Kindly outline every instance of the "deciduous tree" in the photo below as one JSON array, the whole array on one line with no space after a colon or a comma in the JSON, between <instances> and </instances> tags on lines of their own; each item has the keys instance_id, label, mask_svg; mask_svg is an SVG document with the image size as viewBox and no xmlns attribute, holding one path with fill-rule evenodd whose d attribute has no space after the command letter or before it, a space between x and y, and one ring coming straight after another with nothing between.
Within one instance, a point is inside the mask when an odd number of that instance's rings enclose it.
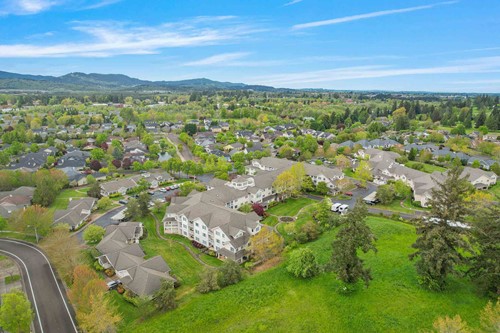
<instances>
[{"instance_id":1,"label":"deciduous tree","mask_svg":"<svg viewBox=\"0 0 500 333\"><path fill-rule=\"evenodd\" d=\"M287 266L287 271L297 277L304 278L311 278L319 273L319 265L313 251L309 248L301 248L293 251L290 255Z\"/></svg>"},{"instance_id":2,"label":"deciduous tree","mask_svg":"<svg viewBox=\"0 0 500 333\"><path fill-rule=\"evenodd\" d=\"M161 286L153 296L153 301L156 308L160 311L164 311L171 310L177 307L177 304L175 299L176 293L173 282L168 280L162 280Z\"/></svg>"},{"instance_id":3,"label":"deciduous tree","mask_svg":"<svg viewBox=\"0 0 500 333\"><path fill-rule=\"evenodd\" d=\"M197 290L201 293L207 293L211 291L219 290L220 288L219 284L218 283L218 274L219 274L217 269L210 268L206 268L203 272L199 283L197 286Z\"/></svg>"},{"instance_id":4,"label":"deciduous tree","mask_svg":"<svg viewBox=\"0 0 500 333\"><path fill-rule=\"evenodd\" d=\"M108 298L101 295L93 295L90 299L89 303L90 305L90 310L88 313L84 312L77 312L77 318L81 329L87 333L102 333L115 332L116 326L122 319L120 315L117 312L115 308L111 303Z\"/></svg>"},{"instance_id":5,"label":"deciduous tree","mask_svg":"<svg viewBox=\"0 0 500 333\"><path fill-rule=\"evenodd\" d=\"M128 220L132 220L142 216L141 209L138 202L135 198L131 198L128 202L126 206L126 209L124 213L126 219Z\"/></svg>"},{"instance_id":6,"label":"deciduous tree","mask_svg":"<svg viewBox=\"0 0 500 333\"><path fill-rule=\"evenodd\" d=\"M11 333L26 333L30 332L30 325L34 317L34 314L31 308L31 305L25 294L19 290L16 290L2 295L2 304L0 308L0 326L5 330Z\"/></svg>"},{"instance_id":7,"label":"deciduous tree","mask_svg":"<svg viewBox=\"0 0 500 333\"><path fill-rule=\"evenodd\" d=\"M354 177L360 180L364 185L367 181L371 181L373 178L369 163L366 161L360 161L358 166L355 170L354 173Z\"/></svg>"},{"instance_id":8,"label":"deciduous tree","mask_svg":"<svg viewBox=\"0 0 500 333\"><path fill-rule=\"evenodd\" d=\"M271 229L265 226L263 226L261 231L254 235L250 239L250 245L249 250L255 261L265 261L269 259L278 255L281 251L283 246L283 242L282 238Z\"/></svg>"},{"instance_id":9,"label":"deciduous tree","mask_svg":"<svg viewBox=\"0 0 500 333\"><path fill-rule=\"evenodd\" d=\"M229 285L235 284L243 279L243 271L240 265L234 261L230 260L226 260L223 265L218 268L219 273L218 276L218 285L223 288Z\"/></svg>"},{"instance_id":10,"label":"deciduous tree","mask_svg":"<svg viewBox=\"0 0 500 333\"><path fill-rule=\"evenodd\" d=\"M100 184L96 182L92 184L90 188L87 192L87 195L90 197L96 198L98 199L102 197Z\"/></svg>"},{"instance_id":11,"label":"deciduous tree","mask_svg":"<svg viewBox=\"0 0 500 333\"><path fill-rule=\"evenodd\" d=\"M466 322L462 320L462 318L458 315L454 316L456 317L451 318L447 316L443 317L440 317L434 321L433 326L435 330L433 332L440 333L470 333L471 331L468 326Z\"/></svg>"},{"instance_id":12,"label":"deciduous tree","mask_svg":"<svg viewBox=\"0 0 500 333\"><path fill-rule=\"evenodd\" d=\"M33 234L37 233L37 236L44 236L48 234L51 229L53 222L53 213L49 210L45 208L38 205L34 205L26 208L15 211L11 216L9 220L9 224L12 229L25 233Z\"/></svg>"},{"instance_id":13,"label":"deciduous tree","mask_svg":"<svg viewBox=\"0 0 500 333\"><path fill-rule=\"evenodd\" d=\"M76 237L72 237L69 231L69 226L56 226L49 235L45 238L41 244L41 246L45 251L57 269L60 276L64 279L66 283L71 284L74 269L82 262L81 246Z\"/></svg>"},{"instance_id":14,"label":"deciduous tree","mask_svg":"<svg viewBox=\"0 0 500 333\"><path fill-rule=\"evenodd\" d=\"M89 225L85 230L83 234L83 238L87 244L96 244L101 241L105 233L105 229L103 227L96 225Z\"/></svg>"}]
</instances>

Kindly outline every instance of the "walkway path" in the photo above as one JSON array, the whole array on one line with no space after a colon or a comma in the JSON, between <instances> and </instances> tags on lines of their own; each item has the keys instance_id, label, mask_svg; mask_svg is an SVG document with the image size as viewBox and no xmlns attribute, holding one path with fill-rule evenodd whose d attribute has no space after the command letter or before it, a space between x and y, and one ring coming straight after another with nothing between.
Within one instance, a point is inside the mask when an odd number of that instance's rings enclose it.
<instances>
[{"instance_id":1,"label":"walkway path","mask_svg":"<svg viewBox=\"0 0 500 333\"><path fill-rule=\"evenodd\" d=\"M160 229L160 222L156 216L155 214L151 213L151 216L154 218L155 222L155 228L157 236L161 239L168 241L172 241L179 244L184 247L189 254L197 261L201 264L207 267L215 267L203 261L199 256L200 254L195 253L189 246L180 241L173 239L167 238L161 234Z\"/></svg>"},{"instance_id":2,"label":"walkway path","mask_svg":"<svg viewBox=\"0 0 500 333\"><path fill-rule=\"evenodd\" d=\"M272 214L269 214L269 216L273 216L277 218L278 220L278 222L273 228L275 232L283 238L285 237L279 232L278 227L280 224L284 224L289 223L291 222L283 222L279 220L280 216ZM304 209L314 204L311 204L313 203L306 205L301 208L300 209L295 215L291 216L294 220L295 221Z\"/></svg>"},{"instance_id":3,"label":"walkway path","mask_svg":"<svg viewBox=\"0 0 500 333\"><path fill-rule=\"evenodd\" d=\"M189 148L184 142L180 140L178 135L173 133L168 133L167 136L168 141L170 141L176 147L177 153L180 157L183 162L187 160L192 160L196 162L200 159L194 155ZM178 150L178 146L179 144L183 147L182 152Z\"/></svg>"}]
</instances>

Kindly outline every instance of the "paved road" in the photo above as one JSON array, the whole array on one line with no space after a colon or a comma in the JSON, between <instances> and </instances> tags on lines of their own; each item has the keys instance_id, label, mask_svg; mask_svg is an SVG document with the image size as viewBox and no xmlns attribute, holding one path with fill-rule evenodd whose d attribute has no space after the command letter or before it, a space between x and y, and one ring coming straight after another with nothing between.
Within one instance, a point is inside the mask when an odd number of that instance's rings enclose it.
<instances>
[{"instance_id":1,"label":"paved road","mask_svg":"<svg viewBox=\"0 0 500 333\"><path fill-rule=\"evenodd\" d=\"M377 190L377 186L375 184L367 182L369 183L366 184L366 188L357 188L351 191L354 195L348 199L344 200L337 199L335 198L331 198L332 202L334 203L338 202L343 204L347 204L352 209L357 201L357 197L362 199L371 193ZM305 196L314 200L323 200L323 197L312 195L306 194Z\"/></svg>"},{"instance_id":2,"label":"paved road","mask_svg":"<svg viewBox=\"0 0 500 333\"><path fill-rule=\"evenodd\" d=\"M66 299L64 286L56 277L55 273L47 258L39 249L32 245L20 241L0 238L0 253L8 256L14 259L20 266L23 283L27 295L32 304L35 314L33 324L35 333L42 333L65 332L63 333L78 332L74 317L74 312L70 304Z\"/></svg>"},{"instance_id":3,"label":"paved road","mask_svg":"<svg viewBox=\"0 0 500 333\"><path fill-rule=\"evenodd\" d=\"M342 200L334 198L331 199L333 203L340 203L349 205L350 210L354 207L358 197L362 199L371 193L377 190L377 185L369 182L366 184L366 188L357 188L351 191L353 194L353 196L346 200ZM372 214L382 214L385 216L392 217L395 213L405 219L409 220L418 217L424 216L426 212L416 211L412 213L407 213L397 212L389 210L378 208L375 206L368 206L368 212ZM311 199L319 201L323 200L323 197L314 195L306 194L305 196Z\"/></svg>"}]
</instances>

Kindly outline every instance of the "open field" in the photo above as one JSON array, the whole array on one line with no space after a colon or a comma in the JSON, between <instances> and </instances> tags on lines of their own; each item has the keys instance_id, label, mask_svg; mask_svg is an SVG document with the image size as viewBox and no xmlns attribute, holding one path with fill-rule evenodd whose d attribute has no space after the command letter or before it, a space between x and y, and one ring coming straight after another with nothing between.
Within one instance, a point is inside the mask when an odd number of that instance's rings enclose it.
<instances>
[{"instance_id":1,"label":"open field","mask_svg":"<svg viewBox=\"0 0 500 333\"><path fill-rule=\"evenodd\" d=\"M283 203L273 207L266 211L271 215L284 216L295 216L299 211L303 207L307 205L315 202L314 200L307 198L300 197L302 198L292 198L288 199Z\"/></svg>"},{"instance_id":2,"label":"open field","mask_svg":"<svg viewBox=\"0 0 500 333\"><path fill-rule=\"evenodd\" d=\"M87 197L88 186L84 188L72 189L65 189L60 192L53 203L50 205L49 209L54 210L61 210L66 209L69 203L71 197L72 198L82 198Z\"/></svg>"},{"instance_id":3,"label":"open field","mask_svg":"<svg viewBox=\"0 0 500 333\"><path fill-rule=\"evenodd\" d=\"M365 255L366 264L371 268L374 279L369 288L359 287L357 291L347 296L337 293L340 284L331 273L325 273L311 280L302 280L294 278L286 272L284 264L250 277L238 284L207 295L194 295L181 303L178 309L165 314L158 314L138 325L134 323L122 331L147 332L222 332L256 332L260 331L289 332L412 332L431 329L433 320L438 316L460 314L472 327L478 327L478 315L487 300L477 296L470 282L464 279L450 278L448 291L440 293L426 291L419 286L413 263L408 260L408 255L412 252L411 245L415 239L415 232L412 226L377 217L369 217L368 222L377 236L378 253ZM321 263L326 263L331 255L330 245L336 231L330 231L314 242L306 245L316 253Z\"/></svg>"}]
</instances>

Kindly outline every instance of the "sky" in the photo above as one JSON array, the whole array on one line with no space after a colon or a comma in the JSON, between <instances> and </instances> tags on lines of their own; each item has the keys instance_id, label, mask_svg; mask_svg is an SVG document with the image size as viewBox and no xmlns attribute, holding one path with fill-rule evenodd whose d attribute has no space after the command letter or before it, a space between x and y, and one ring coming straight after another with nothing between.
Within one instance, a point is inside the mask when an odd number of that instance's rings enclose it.
<instances>
[{"instance_id":1,"label":"sky","mask_svg":"<svg viewBox=\"0 0 500 333\"><path fill-rule=\"evenodd\" d=\"M0 0L0 70L19 73L60 76L70 72L101 73L117 73L148 80L177 80L204 77L215 80L293 88L320 88L344 90L385 90L500 93L500 0L490 0L224 0Z\"/></svg>"}]
</instances>

